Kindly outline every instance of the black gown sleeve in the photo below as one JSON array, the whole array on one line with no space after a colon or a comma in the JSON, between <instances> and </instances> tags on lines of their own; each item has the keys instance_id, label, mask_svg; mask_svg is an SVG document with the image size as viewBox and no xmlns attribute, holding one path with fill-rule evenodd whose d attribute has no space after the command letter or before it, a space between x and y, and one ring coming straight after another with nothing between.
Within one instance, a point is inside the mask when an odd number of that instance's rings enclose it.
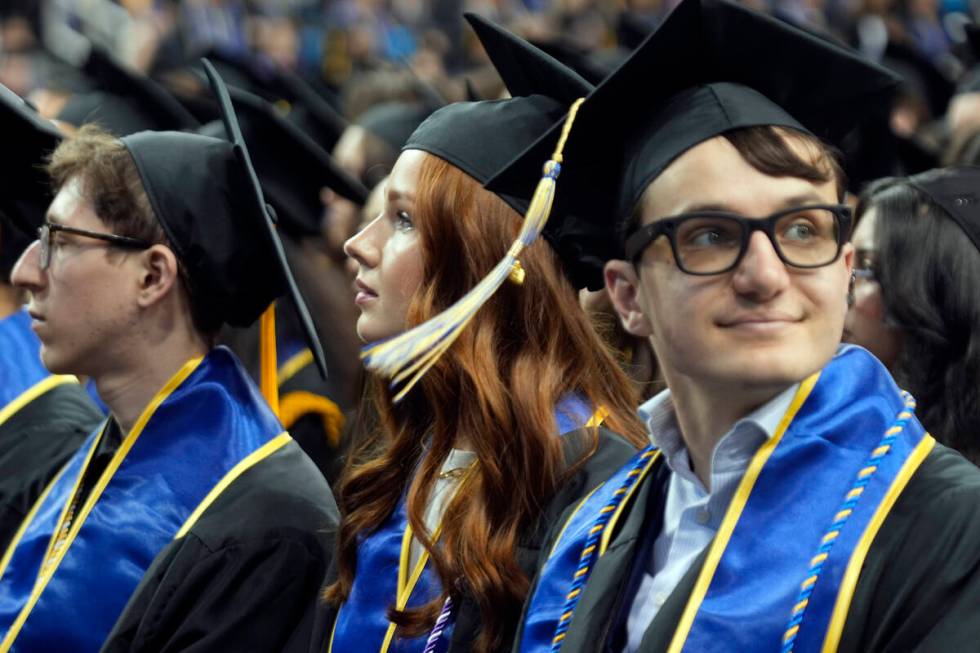
<instances>
[{"instance_id":1,"label":"black gown sleeve","mask_svg":"<svg viewBox=\"0 0 980 653\"><path fill-rule=\"evenodd\" d=\"M936 652L980 650L980 470L952 450L936 445L909 484L883 525L870 550L854 595L839 650L843 652L869 652L893 653L913 651Z\"/></svg>"},{"instance_id":2,"label":"black gown sleeve","mask_svg":"<svg viewBox=\"0 0 980 653\"><path fill-rule=\"evenodd\" d=\"M80 385L71 383L56 386L19 410L0 426L0 552L4 551L36 501L52 479L104 417L92 403Z\"/></svg>"},{"instance_id":3,"label":"black gown sleeve","mask_svg":"<svg viewBox=\"0 0 980 653\"><path fill-rule=\"evenodd\" d=\"M337 512L326 482L294 442L241 475L221 496L184 538L174 541L159 554L137 588L102 648L102 653L149 652L172 653L306 651L312 630L313 611L333 549Z\"/></svg>"}]
</instances>

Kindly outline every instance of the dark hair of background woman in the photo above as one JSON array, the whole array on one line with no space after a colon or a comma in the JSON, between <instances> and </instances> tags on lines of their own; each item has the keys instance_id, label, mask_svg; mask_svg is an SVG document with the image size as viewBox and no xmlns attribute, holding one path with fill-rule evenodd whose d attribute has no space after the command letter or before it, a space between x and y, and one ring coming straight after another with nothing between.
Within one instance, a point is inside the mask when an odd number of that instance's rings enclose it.
<instances>
[{"instance_id":1,"label":"dark hair of background woman","mask_svg":"<svg viewBox=\"0 0 980 653\"><path fill-rule=\"evenodd\" d=\"M876 243L878 268L876 272L886 310L886 319L903 332L903 348L893 371L896 381L918 400L917 416L931 434L941 442L958 450L976 463L980 461L980 293L977 285L980 280L980 252L947 213L929 198L901 179L885 179L874 183L863 192L857 210L858 216L872 206L877 210Z\"/></svg>"}]
</instances>

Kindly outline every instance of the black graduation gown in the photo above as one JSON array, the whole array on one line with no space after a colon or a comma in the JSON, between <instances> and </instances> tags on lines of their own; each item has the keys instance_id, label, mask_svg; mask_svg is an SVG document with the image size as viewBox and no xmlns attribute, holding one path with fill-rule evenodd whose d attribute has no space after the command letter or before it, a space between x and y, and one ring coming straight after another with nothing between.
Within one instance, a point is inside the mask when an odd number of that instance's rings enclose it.
<instances>
[{"instance_id":1,"label":"black graduation gown","mask_svg":"<svg viewBox=\"0 0 980 653\"><path fill-rule=\"evenodd\" d=\"M142 652L272 653L307 644L318 592L332 556L338 513L330 491L322 475L294 441L247 470L226 489L183 538L173 541L157 555L133 594L101 649L103 653Z\"/></svg>"},{"instance_id":2,"label":"black graduation gown","mask_svg":"<svg viewBox=\"0 0 980 653\"><path fill-rule=\"evenodd\" d=\"M314 462L330 484L334 483L338 478L343 465L342 448L342 436L345 419L340 406L333 402L332 397L339 396L339 392L328 381L320 378L316 365L311 361L283 382L279 388L281 406L284 406L299 396L307 393L320 399L317 405L312 405L302 411L296 419L284 424L294 439Z\"/></svg>"},{"instance_id":3,"label":"black graduation gown","mask_svg":"<svg viewBox=\"0 0 980 653\"><path fill-rule=\"evenodd\" d=\"M875 653L971 651L980 650L980 526L980 471L956 452L937 444L908 484L884 522L867 555L848 614L838 651L842 653ZM625 624L640 576L638 565L644 565L661 526L669 470L660 462L639 487L605 555L595 565L562 646L563 653L622 650L625 642ZM707 547L661 608L642 639L640 651L648 653L666 651L689 598L707 552Z\"/></svg>"},{"instance_id":4,"label":"black graduation gown","mask_svg":"<svg viewBox=\"0 0 980 653\"><path fill-rule=\"evenodd\" d=\"M584 497L636 454L636 449L617 434L600 427L598 431L598 446L595 452L560 488L544 508L538 523L520 538L517 553L518 563L529 577L533 577L541 551L549 532L563 513L581 501ZM455 623L448 653L460 653L471 650L478 636L481 619L477 605L464 595L455 611ZM326 651L337 610L321 601L318 605L309 653L322 653ZM590 439L584 430L570 432L562 437L567 461L580 460ZM333 583L337 576L337 568L331 567L327 577L326 585ZM504 641L510 641L516 632L516 623L509 628L510 634Z\"/></svg>"},{"instance_id":5,"label":"black graduation gown","mask_svg":"<svg viewBox=\"0 0 980 653\"><path fill-rule=\"evenodd\" d=\"M63 383L55 386L20 409L0 426L0 551L4 551L40 495L54 476L104 418L91 401L83 388L76 383Z\"/></svg>"}]
</instances>

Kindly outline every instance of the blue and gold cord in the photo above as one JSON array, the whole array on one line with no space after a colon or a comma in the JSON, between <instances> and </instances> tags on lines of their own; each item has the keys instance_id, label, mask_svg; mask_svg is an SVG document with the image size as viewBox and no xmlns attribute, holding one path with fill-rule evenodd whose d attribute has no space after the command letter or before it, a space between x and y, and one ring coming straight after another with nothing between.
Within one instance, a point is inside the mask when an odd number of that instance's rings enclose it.
<instances>
[{"instance_id":1,"label":"blue and gold cord","mask_svg":"<svg viewBox=\"0 0 980 653\"><path fill-rule=\"evenodd\" d=\"M894 424L887 430L877 447L873 450L869 459L859 472L856 481L848 492L829 529L822 539L817 554L810 560L810 567L800 587L800 591L794 603L793 611L782 640L782 653L791 653L809 600L829 553L839 536L843 526L852 513L868 483L876 471L881 460L888 454L894 441L912 419L916 405L915 399L908 393L903 390L902 395L905 404Z\"/></svg>"},{"instance_id":2,"label":"blue and gold cord","mask_svg":"<svg viewBox=\"0 0 980 653\"><path fill-rule=\"evenodd\" d=\"M566 597L552 643L551 652L556 653L560 650L583 588L588 579L593 564L598 554L599 542L611 516L617 509L624 498L640 476L645 465L656 452L653 446L648 446L640 454L620 487L614 492L613 497L602 509L589 532L576 569L572 586Z\"/></svg>"}]
</instances>

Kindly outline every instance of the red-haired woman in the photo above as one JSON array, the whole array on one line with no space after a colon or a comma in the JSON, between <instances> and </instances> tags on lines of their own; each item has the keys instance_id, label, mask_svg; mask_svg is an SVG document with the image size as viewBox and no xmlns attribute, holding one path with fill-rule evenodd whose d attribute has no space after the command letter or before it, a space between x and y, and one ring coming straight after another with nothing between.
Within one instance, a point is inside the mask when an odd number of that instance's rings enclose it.
<instances>
[{"instance_id":1,"label":"red-haired woman","mask_svg":"<svg viewBox=\"0 0 980 653\"><path fill-rule=\"evenodd\" d=\"M572 221L555 215L544 232L552 244L537 243L520 254L523 283L507 282L486 301L455 341L399 403L385 381L376 378L374 394L381 426L352 461L339 488L342 516L336 570L326 590L312 651L498 651L510 647L546 531L568 506L581 500L645 441L631 385L592 328L569 279L596 272L574 256ZM523 202L494 195L480 186L589 89L586 83L556 62L482 23L476 24L492 56L503 48L525 63L521 69L528 87L557 89L552 98L538 95L502 101L454 104L435 113L412 136L388 179L383 213L346 244L346 252L358 262L358 335L367 342L389 339L441 313L474 288L503 257L521 229ZM515 97L526 89L502 70Z\"/></svg>"}]
</instances>

